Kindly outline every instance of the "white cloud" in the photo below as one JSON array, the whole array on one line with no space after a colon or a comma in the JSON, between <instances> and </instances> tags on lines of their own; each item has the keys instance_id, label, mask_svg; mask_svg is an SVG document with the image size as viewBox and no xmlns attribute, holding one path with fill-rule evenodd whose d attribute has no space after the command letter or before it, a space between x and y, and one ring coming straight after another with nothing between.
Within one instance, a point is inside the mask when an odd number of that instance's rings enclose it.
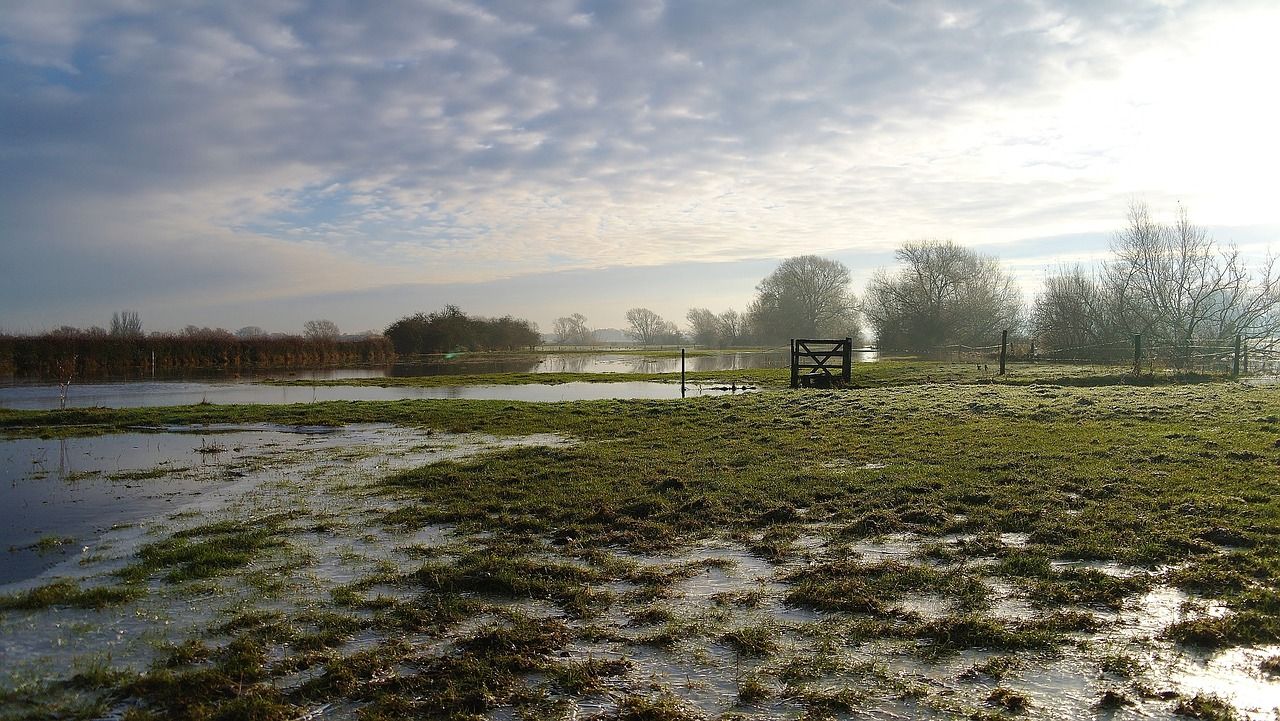
<instances>
[{"instance_id":1,"label":"white cloud","mask_svg":"<svg viewBox=\"0 0 1280 721\"><path fill-rule=\"evenodd\" d=\"M1280 16L1265 3L979 3L960 11L945 4L743 3L466 2L462 0L339 5L293 1L213 4L51 1L10 6L0 32L0 211L10 221L6 245L43 258L56 251L60 278L77 266L80 247L165 258L136 267L209 266L207 293L282 297L321 282L352 289L418 281L476 281L555 269L727 261L811 252L882 252L903 240L928 236L989 244L1112 228L1134 195L1158 205L1182 198L1203 223L1280 223L1267 181L1280 160L1273 130L1278 108L1266 74L1280 63L1273 42ZM191 240L256 258L253 269L195 254ZM40 301L10 294L5 304Z\"/></svg>"}]
</instances>

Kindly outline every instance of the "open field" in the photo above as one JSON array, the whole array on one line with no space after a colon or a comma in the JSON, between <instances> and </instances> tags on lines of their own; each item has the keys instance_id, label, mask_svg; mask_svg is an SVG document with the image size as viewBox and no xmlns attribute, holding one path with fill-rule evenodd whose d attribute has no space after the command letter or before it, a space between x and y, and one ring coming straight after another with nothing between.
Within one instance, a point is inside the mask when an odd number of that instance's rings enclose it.
<instances>
[{"instance_id":1,"label":"open field","mask_svg":"<svg viewBox=\"0 0 1280 721\"><path fill-rule=\"evenodd\" d=\"M265 446L233 469L237 492L138 528L114 531L62 580L43 578L0 598L0 643L25 655L0 678L0 711L13 718L94 717L111 711L137 718L573 718L677 719L713 717L897 718L1116 717L1275 718L1280 692L1280 395L1235 383L1131 385L1087 369L1040 370L1035 381L1018 366L1004 384L958 365L881 363L856 368L855 390L770 391L733 397L551 404L441 401L0 413L0 429L13 436L113 433L131 427L213 423L394 424L388 440L316 449ZM132 483L164 484L164 474L137 472Z\"/></svg>"}]
</instances>

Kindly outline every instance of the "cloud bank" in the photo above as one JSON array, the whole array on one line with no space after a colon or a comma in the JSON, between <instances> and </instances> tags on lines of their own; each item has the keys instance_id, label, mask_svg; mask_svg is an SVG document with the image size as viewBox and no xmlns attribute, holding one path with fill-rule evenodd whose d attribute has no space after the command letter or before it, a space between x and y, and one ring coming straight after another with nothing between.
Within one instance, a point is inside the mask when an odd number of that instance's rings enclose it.
<instances>
[{"instance_id":1,"label":"cloud bank","mask_svg":"<svg viewBox=\"0 0 1280 721\"><path fill-rule=\"evenodd\" d=\"M1204 222L1229 225L1280 223L1264 181L1280 162L1273 131L1278 108L1267 77L1280 60L1271 40L1280 22L1270 3L1082 2L917 2L471 2L460 0L185 2L170 0L53 0L0 5L0 211L5 259L0 298L12 325L107 304L193 308L224 303L284 303L320 292L358 292L423 283L482 283L535 273L773 258L804 252L882 253L908 238L951 237L971 245L1112 229L1130 198L1188 202Z\"/></svg>"}]
</instances>

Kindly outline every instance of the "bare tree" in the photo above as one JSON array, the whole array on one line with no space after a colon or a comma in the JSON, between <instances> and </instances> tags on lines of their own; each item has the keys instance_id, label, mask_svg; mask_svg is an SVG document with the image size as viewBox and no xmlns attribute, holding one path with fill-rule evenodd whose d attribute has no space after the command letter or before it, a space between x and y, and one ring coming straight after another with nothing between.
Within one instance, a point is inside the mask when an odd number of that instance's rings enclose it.
<instances>
[{"instance_id":1,"label":"bare tree","mask_svg":"<svg viewBox=\"0 0 1280 721\"><path fill-rule=\"evenodd\" d=\"M1167 226L1153 219L1146 205L1137 202L1129 208L1128 225L1114 237L1112 244L1113 259L1106 267L1106 283L1119 300L1120 322L1184 350L1199 341L1226 341L1238 334L1248 337L1273 337L1280 328L1280 279L1272 256L1252 273L1234 246L1220 249L1204 228L1191 223L1186 209L1180 206L1175 223Z\"/></svg>"},{"instance_id":2,"label":"bare tree","mask_svg":"<svg viewBox=\"0 0 1280 721\"><path fill-rule=\"evenodd\" d=\"M719 325L719 333L722 346L733 346L739 344L745 333L744 320L741 314L733 309L728 309L717 317Z\"/></svg>"},{"instance_id":3,"label":"bare tree","mask_svg":"<svg viewBox=\"0 0 1280 721\"><path fill-rule=\"evenodd\" d=\"M60 409L65 409L69 388L73 381L78 360L78 355L73 355L70 360L63 359L56 362L57 380L59 388Z\"/></svg>"},{"instance_id":4,"label":"bare tree","mask_svg":"<svg viewBox=\"0 0 1280 721\"><path fill-rule=\"evenodd\" d=\"M309 339L315 341L334 341L341 335L338 326L330 320L321 319L319 320L309 320L304 325L304 336Z\"/></svg>"},{"instance_id":5,"label":"bare tree","mask_svg":"<svg viewBox=\"0 0 1280 721\"><path fill-rule=\"evenodd\" d=\"M757 296L747 310L748 322L755 335L766 342L781 342L793 337L817 337L835 335L856 337L861 335L857 326L858 314L856 299L849 288L850 278L848 267L838 261L811 255L787 258L757 286Z\"/></svg>"},{"instance_id":6,"label":"bare tree","mask_svg":"<svg viewBox=\"0 0 1280 721\"><path fill-rule=\"evenodd\" d=\"M627 310L626 317L630 328L628 335L643 345L650 345L658 342L664 336L669 335L676 330L674 325L665 321L656 313L646 308L638 307Z\"/></svg>"},{"instance_id":7,"label":"bare tree","mask_svg":"<svg viewBox=\"0 0 1280 721\"><path fill-rule=\"evenodd\" d=\"M255 326L246 326L235 331L235 336L240 339L245 340L265 337L267 334L261 327Z\"/></svg>"},{"instance_id":8,"label":"bare tree","mask_svg":"<svg viewBox=\"0 0 1280 721\"><path fill-rule=\"evenodd\" d=\"M587 328L587 318L581 314L575 313L570 316L557 318L554 324L554 332L558 343L566 345L589 345L592 341L591 331Z\"/></svg>"},{"instance_id":9,"label":"bare tree","mask_svg":"<svg viewBox=\"0 0 1280 721\"><path fill-rule=\"evenodd\" d=\"M994 257L983 255L949 241L906 242L895 254L901 266L895 273L881 269L873 277L867 291L864 312L874 329L881 347L908 350L928 350L951 343L987 345L998 339L1002 330L1015 329L1021 324L1022 302L1019 290Z\"/></svg>"},{"instance_id":10,"label":"bare tree","mask_svg":"<svg viewBox=\"0 0 1280 721\"><path fill-rule=\"evenodd\" d=\"M110 336L120 338L135 338L142 337L143 333L139 312L132 310L124 310L112 314L110 329Z\"/></svg>"},{"instance_id":11,"label":"bare tree","mask_svg":"<svg viewBox=\"0 0 1280 721\"><path fill-rule=\"evenodd\" d=\"M685 316L689 324L691 337L694 343L704 346L713 346L720 342L722 328L718 317L707 308L691 308Z\"/></svg>"}]
</instances>

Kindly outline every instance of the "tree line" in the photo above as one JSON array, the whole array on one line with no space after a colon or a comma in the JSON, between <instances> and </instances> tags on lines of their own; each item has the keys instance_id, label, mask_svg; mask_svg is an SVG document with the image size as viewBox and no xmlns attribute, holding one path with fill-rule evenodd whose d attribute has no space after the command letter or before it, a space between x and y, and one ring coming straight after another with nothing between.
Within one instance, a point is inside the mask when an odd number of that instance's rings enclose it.
<instances>
[{"instance_id":1,"label":"tree line","mask_svg":"<svg viewBox=\"0 0 1280 721\"><path fill-rule=\"evenodd\" d=\"M459 351L489 351L533 348L541 343L541 335L533 322L508 315L497 318L473 317L466 314L457 305L447 305L443 310L429 313L420 312L395 321L383 332L398 354L414 354L443 353Z\"/></svg>"},{"instance_id":2,"label":"tree line","mask_svg":"<svg viewBox=\"0 0 1280 721\"><path fill-rule=\"evenodd\" d=\"M1280 276L1271 258L1251 267L1235 247L1221 247L1180 208L1173 223L1158 222L1143 203L1131 206L1125 227L1113 235L1110 257L1094 269L1063 267L1049 274L1042 290L1028 307L1015 280L996 258L947 241L929 240L903 243L895 252L896 267L876 270L860 299L851 289L849 268L837 261L812 255L788 258L757 285L755 297L742 314L732 308L719 313L698 306L687 311L687 333L645 307L628 310L629 336L643 344L669 344L687 340L702 346L781 345L796 337L850 338L873 341L882 350L930 354L946 348L984 348L999 342L1003 330L1048 357L1099 359L1131 354L1134 334L1141 334L1150 350L1179 363L1192 357L1196 348L1223 348L1239 336L1270 347L1280 328ZM586 344L592 339L585 316L575 314L557 319L554 333L559 344Z\"/></svg>"},{"instance_id":3,"label":"tree line","mask_svg":"<svg viewBox=\"0 0 1280 721\"><path fill-rule=\"evenodd\" d=\"M155 370L161 372L203 369L268 369L346 365L384 365L394 361L395 353L390 342L383 336L368 336L344 340L333 337L311 337L281 334L262 334L241 338L227 330L188 326L183 332L144 334L127 326L128 332L113 332L98 328L83 330L64 326L54 331L34 336L0 336L0 372L37 376L69 376L135 375Z\"/></svg>"}]
</instances>

